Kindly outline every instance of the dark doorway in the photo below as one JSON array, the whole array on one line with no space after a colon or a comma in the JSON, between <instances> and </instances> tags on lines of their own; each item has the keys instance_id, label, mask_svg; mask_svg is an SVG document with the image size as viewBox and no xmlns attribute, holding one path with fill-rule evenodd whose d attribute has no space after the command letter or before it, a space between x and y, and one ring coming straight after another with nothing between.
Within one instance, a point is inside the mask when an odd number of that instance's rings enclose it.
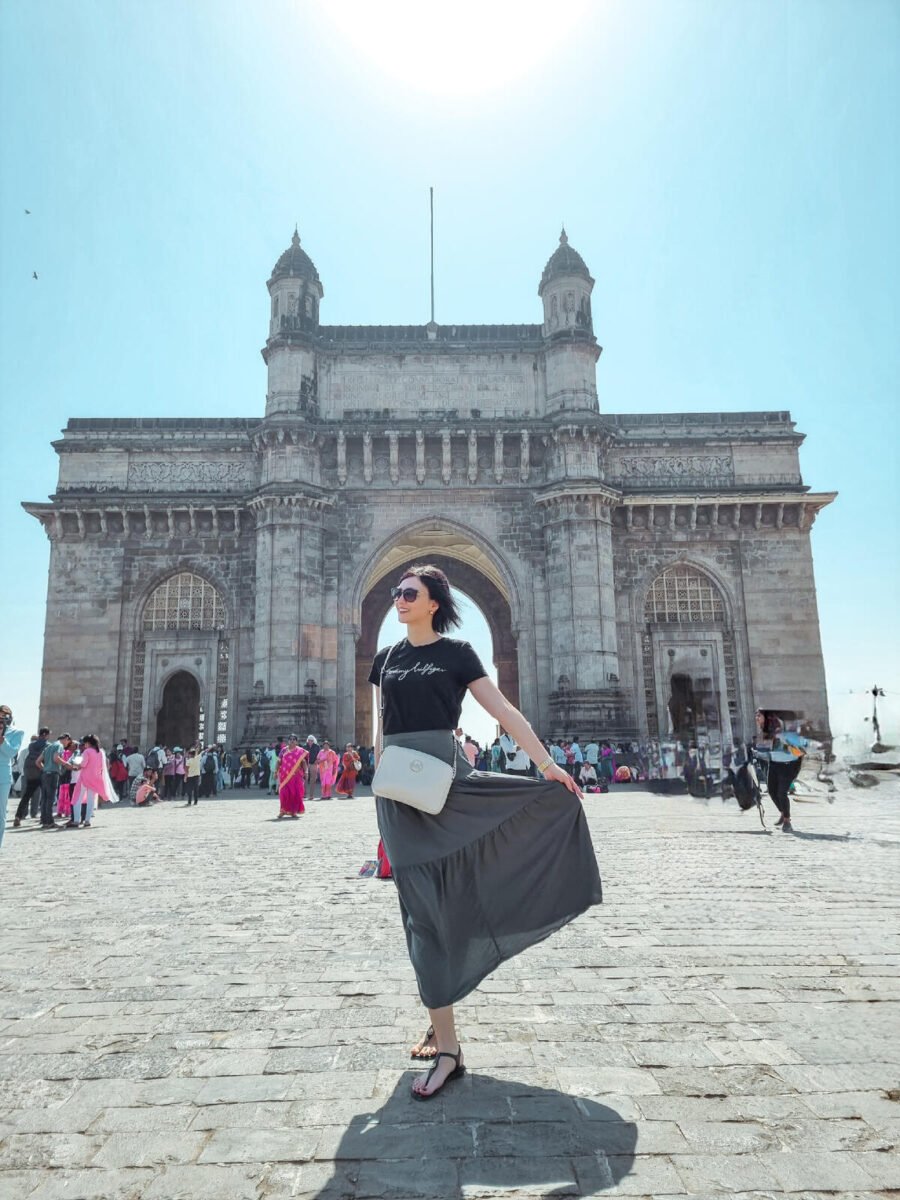
<instances>
[{"instance_id":1,"label":"dark doorway","mask_svg":"<svg viewBox=\"0 0 900 1200\"><path fill-rule=\"evenodd\" d=\"M697 715L693 684L691 676L683 674L673 674L670 681L670 696L668 704L671 717L673 735L676 739L687 741L694 738L696 729Z\"/></svg>"},{"instance_id":2,"label":"dark doorway","mask_svg":"<svg viewBox=\"0 0 900 1200\"><path fill-rule=\"evenodd\" d=\"M165 746L172 747L176 745L186 748L194 744L198 736L200 715L200 689L197 680L188 671L179 671L170 678L164 688L162 703L157 716L156 743Z\"/></svg>"}]
</instances>

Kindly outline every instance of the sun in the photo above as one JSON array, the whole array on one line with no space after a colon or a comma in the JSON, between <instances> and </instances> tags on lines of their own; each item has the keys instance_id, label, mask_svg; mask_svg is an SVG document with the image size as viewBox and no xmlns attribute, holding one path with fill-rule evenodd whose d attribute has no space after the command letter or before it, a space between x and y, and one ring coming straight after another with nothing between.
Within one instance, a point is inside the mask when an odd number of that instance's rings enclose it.
<instances>
[{"instance_id":1,"label":"sun","mask_svg":"<svg viewBox=\"0 0 900 1200\"><path fill-rule=\"evenodd\" d=\"M550 59L559 44L576 37L579 23L587 18L588 0L571 0L555 9L534 0L457 0L451 5L409 0L340 0L319 9L319 15L346 44L399 85L435 94L465 96L482 94L506 88Z\"/></svg>"}]
</instances>

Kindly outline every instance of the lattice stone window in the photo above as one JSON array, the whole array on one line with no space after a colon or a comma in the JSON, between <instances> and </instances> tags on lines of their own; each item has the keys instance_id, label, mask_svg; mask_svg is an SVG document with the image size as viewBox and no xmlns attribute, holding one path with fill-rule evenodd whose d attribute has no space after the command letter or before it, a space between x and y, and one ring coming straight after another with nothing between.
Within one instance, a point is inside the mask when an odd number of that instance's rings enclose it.
<instances>
[{"instance_id":1,"label":"lattice stone window","mask_svg":"<svg viewBox=\"0 0 900 1200\"><path fill-rule=\"evenodd\" d=\"M146 604L143 619L143 630L184 629L206 630L223 628L225 624L225 612L219 594L214 587L201 577L189 572L182 572L169 578L153 591Z\"/></svg>"},{"instance_id":2,"label":"lattice stone window","mask_svg":"<svg viewBox=\"0 0 900 1200\"><path fill-rule=\"evenodd\" d=\"M645 604L644 619L649 622L691 623L698 622L721 622L724 618L724 606L719 591L707 576L689 565L676 565L665 569L653 582Z\"/></svg>"}]
</instances>

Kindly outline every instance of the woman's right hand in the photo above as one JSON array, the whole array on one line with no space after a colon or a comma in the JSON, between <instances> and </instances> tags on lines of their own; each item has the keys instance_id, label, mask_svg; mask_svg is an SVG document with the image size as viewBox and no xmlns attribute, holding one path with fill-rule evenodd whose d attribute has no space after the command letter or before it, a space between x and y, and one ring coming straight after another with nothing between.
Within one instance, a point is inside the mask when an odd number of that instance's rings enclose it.
<instances>
[{"instance_id":1,"label":"woman's right hand","mask_svg":"<svg viewBox=\"0 0 900 1200\"><path fill-rule=\"evenodd\" d=\"M580 800L584 799L583 793L576 783L573 777L566 772L562 767L552 762L543 772L543 778L548 781L555 781L561 783L571 792L577 796Z\"/></svg>"}]
</instances>

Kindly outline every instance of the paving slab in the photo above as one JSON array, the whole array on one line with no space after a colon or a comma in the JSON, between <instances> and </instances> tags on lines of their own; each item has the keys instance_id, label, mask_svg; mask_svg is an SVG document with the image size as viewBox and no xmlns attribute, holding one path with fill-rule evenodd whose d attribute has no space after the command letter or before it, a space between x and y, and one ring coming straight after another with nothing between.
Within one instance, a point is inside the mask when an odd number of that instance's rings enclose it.
<instances>
[{"instance_id":1,"label":"paving slab","mask_svg":"<svg viewBox=\"0 0 900 1200\"><path fill-rule=\"evenodd\" d=\"M1 853L0 906L18 919L0 928L0 1192L5 1200L331 1200L612 1195L760 1200L778 1195L869 1200L900 1188L896 1149L900 1141L900 795L888 786L797 807L802 836L754 833L735 807L625 788L587 800L587 811L604 875L606 904L502 967L457 1009L469 1074L428 1105L411 1101L409 1048L428 1023L415 991L392 884L357 876L378 841L371 799L312 803L303 823L272 822L271 799L227 793L195 810L161 804L135 821L127 808L100 811L92 838L29 839L10 827ZM66 878L66 891L45 888L46 878Z\"/></svg>"}]
</instances>

